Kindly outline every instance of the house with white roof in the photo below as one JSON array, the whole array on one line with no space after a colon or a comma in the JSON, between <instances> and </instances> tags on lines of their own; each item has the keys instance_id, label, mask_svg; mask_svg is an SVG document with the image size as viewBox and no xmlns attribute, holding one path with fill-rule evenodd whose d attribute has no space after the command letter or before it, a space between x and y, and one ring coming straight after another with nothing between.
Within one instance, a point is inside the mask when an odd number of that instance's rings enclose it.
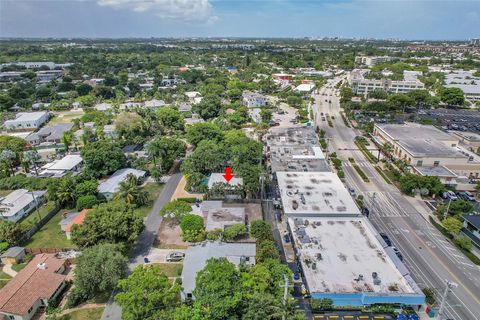
<instances>
[{"instance_id":1,"label":"house with white roof","mask_svg":"<svg viewBox=\"0 0 480 320\"><path fill-rule=\"evenodd\" d=\"M190 103L194 105L199 103L201 102L203 98L199 92L193 91L191 92L185 92L185 95L188 99Z\"/></svg>"},{"instance_id":2,"label":"house with white roof","mask_svg":"<svg viewBox=\"0 0 480 320\"><path fill-rule=\"evenodd\" d=\"M114 174L104 181L100 183L98 187L99 193L103 195L107 199L111 199L116 192L118 192L120 184L125 181L128 175L131 174L135 175L137 178L144 178L146 175L146 171L129 168L122 168L124 169L117 170Z\"/></svg>"},{"instance_id":3,"label":"house with white roof","mask_svg":"<svg viewBox=\"0 0 480 320\"><path fill-rule=\"evenodd\" d=\"M162 107L166 105L165 101L161 100L154 99L147 101L144 102L144 107L149 108L158 108Z\"/></svg>"},{"instance_id":4,"label":"house with white roof","mask_svg":"<svg viewBox=\"0 0 480 320\"><path fill-rule=\"evenodd\" d=\"M27 215L44 202L44 195L47 191L29 191L25 189L17 189L12 192L5 197L0 199L0 206L3 210L0 214L0 218L14 222L18 221Z\"/></svg>"},{"instance_id":5,"label":"house with white roof","mask_svg":"<svg viewBox=\"0 0 480 320\"><path fill-rule=\"evenodd\" d=\"M39 111L41 112L17 113L16 118L12 120L8 120L4 122L4 127L8 130L34 130L40 128L43 124L47 122L49 118L49 115L47 111Z\"/></svg>"},{"instance_id":6,"label":"house with white roof","mask_svg":"<svg viewBox=\"0 0 480 320\"><path fill-rule=\"evenodd\" d=\"M108 103L99 103L101 104L96 104L94 107L95 110L100 111L105 111L109 110L113 108L112 104Z\"/></svg>"},{"instance_id":7,"label":"house with white roof","mask_svg":"<svg viewBox=\"0 0 480 320\"><path fill-rule=\"evenodd\" d=\"M40 172L40 175L44 177L61 177L69 173L78 173L83 165L83 161L82 157L78 154L69 154L59 160L55 160L47 164L42 167L43 171Z\"/></svg>"},{"instance_id":8,"label":"house with white roof","mask_svg":"<svg viewBox=\"0 0 480 320\"><path fill-rule=\"evenodd\" d=\"M243 104L249 108L259 108L264 106L267 105L267 98L263 95L256 92L246 91L242 93L242 100Z\"/></svg>"},{"instance_id":9,"label":"house with white roof","mask_svg":"<svg viewBox=\"0 0 480 320\"><path fill-rule=\"evenodd\" d=\"M295 88L296 93L297 92L306 93L312 93L315 88L315 84L313 83L303 83L299 85Z\"/></svg>"}]
</instances>

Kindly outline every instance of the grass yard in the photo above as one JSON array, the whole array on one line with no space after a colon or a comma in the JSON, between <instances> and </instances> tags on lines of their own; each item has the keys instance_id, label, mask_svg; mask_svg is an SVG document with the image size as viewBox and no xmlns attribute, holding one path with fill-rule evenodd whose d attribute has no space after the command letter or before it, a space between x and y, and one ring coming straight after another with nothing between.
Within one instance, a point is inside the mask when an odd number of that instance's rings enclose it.
<instances>
[{"instance_id":1,"label":"grass yard","mask_svg":"<svg viewBox=\"0 0 480 320\"><path fill-rule=\"evenodd\" d=\"M101 319L102 314L104 310L104 307L99 307L97 308L92 308L79 310L69 313L69 319L72 320L97 320Z\"/></svg>"},{"instance_id":2,"label":"grass yard","mask_svg":"<svg viewBox=\"0 0 480 320\"><path fill-rule=\"evenodd\" d=\"M72 112L70 113L66 112L62 112L58 114L57 114L49 121L49 125L60 123L70 123L74 120L73 119L79 118L84 114L81 112Z\"/></svg>"},{"instance_id":3,"label":"grass yard","mask_svg":"<svg viewBox=\"0 0 480 320\"><path fill-rule=\"evenodd\" d=\"M148 191L149 196L149 200L148 204L144 206L137 209L135 210L140 213L142 217L146 217L150 212L153 207L155 200L156 200L163 189L164 185L163 184L159 184L154 182L155 183L149 183L144 186L144 190Z\"/></svg>"},{"instance_id":4,"label":"grass yard","mask_svg":"<svg viewBox=\"0 0 480 320\"><path fill-rule=\"evenodd\" d=\"M11 193L13 190L0 190L0 197L4 197Z\"/></svg>"},{"instance_id":5,"label":"grass yard","mask_svg":"<svg viewBox=\"0 0 480 320\"><path fill-rule=\"evenodd\" d=\"M5 273L0 269L0 289L2 288L10 281L11 277Z\"/></svg>"},{"instance_id":6,"label":"grass yard","mask_svg":"<svg viewBox=\"0 0 480 320\"><path fill-rule=\"evenodd\" d=\"M180 277L183 269L183 264L181 263L156 263L155 265L161 266L160 267L161 271L165 273L168 277Z\"/></svg>"},{"instance_id":7,"label":"grass yard","mask_svg":"<svg viewBox=\"0 0 480 320\"><path fill-rule=\"evenodd\" d=\"M65 248L74 247L70 240L67 239L65 234L61 231L59 223L61 221L63 213L67 211L61 210L37 232L31 238L26 245L26 247L31 248Z\"/></svg>"},{"instance_id":8,"label":"grass yard","mask_svg":"<svg viewBox=\"0 0 480 320\"><path fill-rule=\"evenodd\" d=\"M33 210L29 215L19 222L26 228L30 228L40 220L40 216L42 218L48 214L54 207L54 206L53 202L49 202L42 204L39 206L38 213L37 210Z\"/></svg>"}]
</instances>

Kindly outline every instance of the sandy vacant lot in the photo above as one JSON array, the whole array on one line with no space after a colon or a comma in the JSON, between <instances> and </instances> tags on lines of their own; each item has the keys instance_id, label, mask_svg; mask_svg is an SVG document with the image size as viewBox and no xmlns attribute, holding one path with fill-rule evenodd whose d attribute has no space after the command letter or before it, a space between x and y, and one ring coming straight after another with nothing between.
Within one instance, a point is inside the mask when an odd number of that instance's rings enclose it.
<instances>
[{"instance_id":1,"label":"sandy vacant lot","mask_svg":"<svg viewBox=\"0 0 480 320\"><path fill-rule=\"evenodd\" d=\"M164 219L161 224L155 243L156 248L169 249L187 249L188 243L182 241L181 234L180 224L176 221Z\"/></svg>"}]
</instances>

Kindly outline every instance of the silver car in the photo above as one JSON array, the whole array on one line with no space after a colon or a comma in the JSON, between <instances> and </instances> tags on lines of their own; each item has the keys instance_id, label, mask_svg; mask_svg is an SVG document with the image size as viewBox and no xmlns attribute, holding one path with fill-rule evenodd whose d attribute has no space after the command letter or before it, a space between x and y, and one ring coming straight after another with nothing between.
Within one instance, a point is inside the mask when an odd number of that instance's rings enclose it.
<instances>
[{"instance_id":1,"label":"silver car","mask_svg":"<svg viewBox=\"0 0 480 320\"><path fill-rule=\"evenodd\" d=\"M181 252L172 252L167 255L166 260L168 262L175 262L183 260L185 254Z\"/></svg>"}]
</instances>

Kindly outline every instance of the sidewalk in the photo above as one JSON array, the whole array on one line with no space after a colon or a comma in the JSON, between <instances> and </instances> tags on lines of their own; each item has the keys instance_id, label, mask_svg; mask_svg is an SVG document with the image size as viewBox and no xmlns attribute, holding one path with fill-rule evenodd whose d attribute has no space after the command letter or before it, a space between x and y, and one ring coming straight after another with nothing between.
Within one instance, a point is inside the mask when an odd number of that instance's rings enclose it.
<instances>
[{"instance_id":1,"label":"sidewalk","mask_svg":"<svg viewBox=\"0 0 480 320\"><path fill-rule=\"evenodd\" d=\"M5 266L4 264L2 271L8 275L12 277L15 277L17 274L18 273L14 270L13 270L11 265L7 264Z\"/></svg>"}]
</instances>

